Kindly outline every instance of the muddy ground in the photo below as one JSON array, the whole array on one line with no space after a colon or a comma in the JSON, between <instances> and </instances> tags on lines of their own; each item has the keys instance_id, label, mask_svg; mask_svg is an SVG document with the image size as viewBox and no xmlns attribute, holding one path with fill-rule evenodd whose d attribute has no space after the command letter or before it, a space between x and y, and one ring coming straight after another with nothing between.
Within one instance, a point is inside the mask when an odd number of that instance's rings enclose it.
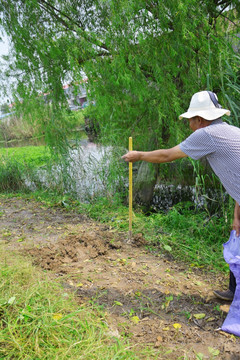
<instances>
[{"instance_id":1,"label":"muddy ground","mask_svg":"<svg viewBox=\"0 0 240 360\"><path fill-rule=\"evenodd\" d=\"M219 330L230 306L214 298L212 290L227 285L227 279L210 273L206 274L203 270L195 270L184 264L176 263L163 254L153 254L148 251L143 236L137 233L129 244L126 233L120 233L109 227L95 222L82 215L59 208L47 208L40 203L18 198L8 199L0 198L0 242L9 249L29 254L34 264L48 271L52 276L61 277L65 291L74 291L79 302L92 301L102 306L106 310L109 335L120 338L122 334L127 335L133 344L152 345L163 352L157 359L197 359L196 355L200 353L204 355L201 359L214 359L235 360L240 359L240 339Z\"/></svg>"}]
</instances>

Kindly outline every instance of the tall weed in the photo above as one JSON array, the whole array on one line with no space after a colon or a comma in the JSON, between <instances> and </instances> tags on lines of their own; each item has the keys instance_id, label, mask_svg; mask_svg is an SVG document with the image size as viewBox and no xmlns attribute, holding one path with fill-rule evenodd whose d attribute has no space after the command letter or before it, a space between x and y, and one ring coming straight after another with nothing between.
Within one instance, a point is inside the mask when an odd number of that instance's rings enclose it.
<instances>
[{"instance_id":1,"label":"tall weed","mask_svg":"<svg viewBox=\"0 0 240 360\"><path fill-rule=\"evenodd\" d=\"M180 204L174 207L167 215L163 214L154 214L151 218L157 234L153 243L158 244L163 251L166 245L170 246L169 255L182 261L198 266L202 266L211 269L226 269L226 265L223 259L222 253L223 249L222 245L229 239L230 229L230 224L226 222L226 218L215 216L209 216L208 212L204 211L194 211L192 203L184 204Z\"/></svg>"}]
</instances>

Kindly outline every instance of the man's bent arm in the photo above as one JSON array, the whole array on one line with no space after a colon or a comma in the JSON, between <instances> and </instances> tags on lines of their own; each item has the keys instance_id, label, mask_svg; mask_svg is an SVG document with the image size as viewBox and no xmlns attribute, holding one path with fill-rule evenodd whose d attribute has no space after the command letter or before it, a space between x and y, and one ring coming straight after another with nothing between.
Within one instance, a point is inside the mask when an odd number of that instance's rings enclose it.
<instances>
[{"instance_id":1,"label":"man's bent arm","mask_svg":"<svg viewBox=\"0 0 240 360\"><path fill-rule=\"evenodd\" d=\"M139 151L131 151L121 157L126 161L129 162L144 161L154 163L164 163L174 161L174 160L186 157L188 156L181 150L179 145L169 149L161 149L147 152Z\"/></svg>"}]
</instances>

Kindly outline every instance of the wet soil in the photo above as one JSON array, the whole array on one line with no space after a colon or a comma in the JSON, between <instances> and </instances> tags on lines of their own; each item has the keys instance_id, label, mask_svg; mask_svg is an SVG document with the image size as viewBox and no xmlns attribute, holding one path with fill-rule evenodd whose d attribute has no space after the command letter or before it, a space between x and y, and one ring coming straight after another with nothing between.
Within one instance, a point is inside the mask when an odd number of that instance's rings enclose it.
<instances>
[{"instance_id":1,"label":"wet soil","mask_svg":"<svg viewBox=\"0 0 240 360\"><path fill-rule=\"evenodd\" d=\"M128 337L132 343L155 347L161 353L156 359L212 359L235 360L240 359L240 339L219 330L227 314L230 305L216 299L212 293L213 289L227 285L227 278L197 269L192 269L189 265L177 263L160 253L151 254L141 233L133 236L132 241L128 241L126 233L119 233L113 228L95 222L82 215L59 208L49 208L35 201L18 198L7 199L3 197L0 201L0 244L5 244L9 250L19 251L30 256L34 264L49 272L50 276L61 277L64 291L74 291L79 303L91 301L102 307L105 312L110 335L119 338L123 335Z\"/></svg>"}]
</instances>

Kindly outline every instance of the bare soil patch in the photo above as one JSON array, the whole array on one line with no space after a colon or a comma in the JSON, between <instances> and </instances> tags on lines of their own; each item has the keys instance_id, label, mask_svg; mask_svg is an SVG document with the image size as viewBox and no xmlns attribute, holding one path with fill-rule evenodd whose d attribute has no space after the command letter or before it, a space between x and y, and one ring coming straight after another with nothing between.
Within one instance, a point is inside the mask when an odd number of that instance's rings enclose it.
<instances>
[{"instance_id":1,"label":"bare soil patch","mask_svg":"<svg viewBox=\"0 0 240 360\"><path fill-rule=\"evenodd\" d=\"M140 344L144 346L151 345L162 351L161 359L185 359L196 359L196 354L200 353L204 355L203 359L214 359L233 360L240 359L240 339L229 334L217 330L225 319L228 306L214 298L212 290L227 283L225 278L202 272L170 260L163 254L152 254L147 250L145 240L141 233L134 236L131 243L127 243L127 234L118 232L112 228L95 222L84 216L58 208L47 208L40 203L19 198L8 199L0 197L0 243L7 245L8 250L20 251L30 255L34 264L50 272L51 276L62 277L64 290L74 291L79 302L93 301L103 307L106 313L110 334L114 337L128 336L132 343Z\"/></svg>"}]
</instances>

